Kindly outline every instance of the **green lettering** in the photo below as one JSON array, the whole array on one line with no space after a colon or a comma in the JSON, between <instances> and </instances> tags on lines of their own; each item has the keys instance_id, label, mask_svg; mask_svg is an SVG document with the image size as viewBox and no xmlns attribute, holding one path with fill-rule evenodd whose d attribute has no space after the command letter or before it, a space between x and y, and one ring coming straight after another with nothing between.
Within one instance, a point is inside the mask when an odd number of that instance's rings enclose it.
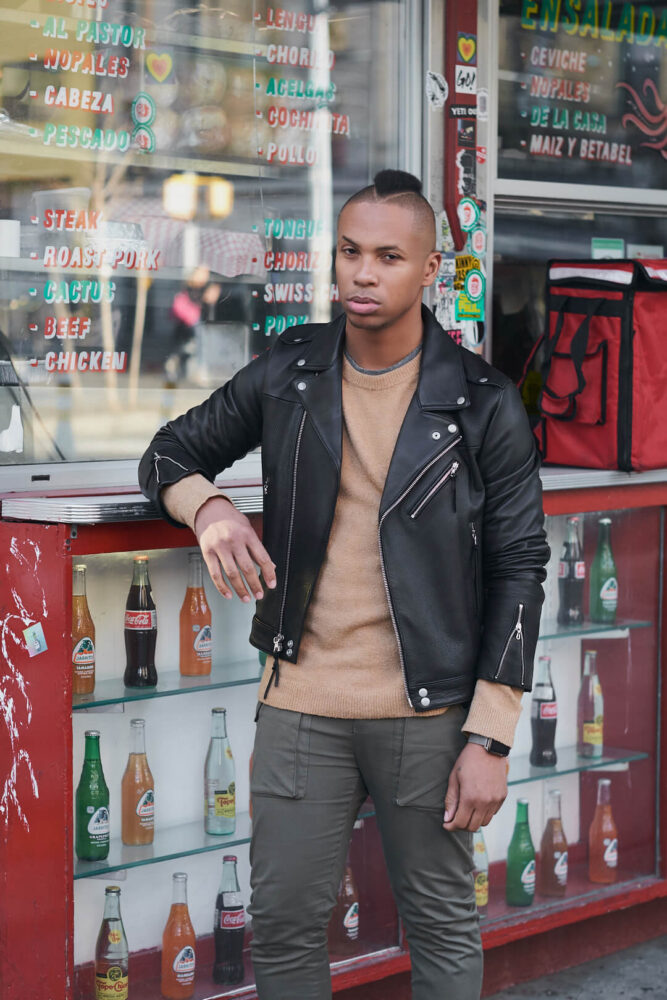
<instances>
[{"instance_id":1,"label":"green lettering","mask_svg":"<svg viewBox=\"0 0 667 1000\"><path fill-rule=\"evenodd\" d=\"M553 32L557 30L559 22L561 0L542 0L540 29L545 30L549 30Z\"/></svg>"},{"instance_id":2,"label":"green lettering","mask_svg":"<svg viewBox=\"0 0 667 1000\"><path fill-rule=\"evenodd\" d=\"M599 33L598 22L598 11L597 0L587 0L586 7L582 16L580 33L583 38L590 32L592 38L597 38Z\"/></svg>"},{"instance_id":3,"label":"green lettering","mask_svg":"<svg viewBox=\"0 0 667 1000\"><path fill-rule=\"evenodd\" d=\"M579 25L579 15L575 12L579 11L581 4L581 0L565 0L563 15L563 21L564 29L568 34L572 35L577 33Z\"/></svg>"},{"instance_id":4,"label":"green lettering","mask_svg":"<svg viewBox=\"0 0 667 1000\"><path fill-rule=\"evenodd\" d=\"M613 10L613 5L612 0L606 0L604 10L604 16L602 20L602 25L600 33L600 37L606 40L613 41L614 39L614 32L611 26L610 28Z\"/></svg>"},{"instance_id":5,"label":"green lettering","mask_svg":"<svg viewBox=\"0 0 667 1000\"><path fill-rule=\"evenodd\" d=\"M628 42L634 42L634 8L632 3L624 3L621 14L618 28L615 35L616 41L621 42L627 36Z\"/></svg>"},{"instance_id":6,"label":"green lettering","mask_svg":"<svg viewBox=\"0 0 667 1000\"><path fill-rule=\"evenodd\" d=\"M662 15L654 36L654 44L659 47L659 46L663 45L667 46L667 12L662 14Z\"/></svg>"},{"instance_id":7,"label":"green lettering","mask_svg":"<svg viewBox=\"0 0 667 1000\"><path fill-rule=\"evenodd\" d=\"M269 78L266 91L267 95L276 96L276 82L275 78Z\"/></svg>"},{"instance_id":8,"label":"green lettering","mask_svg":"<svg viewBox=\"0 0 667 1000\"><path fill-rule=\"evenodd\" d=\"M534 30L537 26L537 22L534 16L539 11L539 3L528 0L523 0L521 20L521 27L525 29Z\"/></svg>"},{"instance_id":9,"label":"green lettering","mask_svg":"<svg viewBox=\"0 0 667 1000\"><path fill-rule=\"evenodd\" d=\"M639 6L637 13L637 44L646 45L651 42L655 28L655 15L652 9L646 6Z\"/></svg>"}]
</instances>

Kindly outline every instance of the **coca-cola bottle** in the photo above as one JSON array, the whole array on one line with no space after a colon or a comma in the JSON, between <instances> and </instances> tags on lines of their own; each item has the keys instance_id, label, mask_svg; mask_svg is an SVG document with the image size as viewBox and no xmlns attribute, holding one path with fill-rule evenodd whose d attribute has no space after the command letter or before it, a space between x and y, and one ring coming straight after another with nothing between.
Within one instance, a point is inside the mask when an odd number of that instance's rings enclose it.
<instances>
[{"instance_id":1,"label":"coca-cola bottle","mask_svg":"<svg viewBox=\"0 0 667 1000\"><path fill-rule=\"evenodd\" d=\"M555 748L555 737L557 721L557 702L550 670L550 656L541 656L538 661L535 684L532 698L531 711L532 744L530 756L530 765L539 767L554 766L557 762L557 754Z\"/></svg>"},{"instance_id":2,"label":"coca-cola bottle","mask_svg":"<svg viewBox=\"0 0 667 1000\"><path fill-rule=\"evenodd\" d=\"M214 924L215 961L213 971L213 981L219 984L236 984L244 980L243 950L245 927L245 914L237 874L237 856L225 855L223 859L222 874L216 901Z\"/></svg>"},{"instance_id":3,"label":"coca-cola bottle","mask_svg":"<svg viewBox=\"0 0 667 1000\"><path fill-rule=\"evenodd\" d=\"M574 516L567 519L567 537L564 543L558 570L559 590L559 607L557 619L560 625L570 625L579 623L583 621L583 599L585 576L585 564L582 557L582 551L578 533L579 517Z\"/></svg>"},{"instance_id":4,"label":"coca-cola bottle","mask_svg":"<svg viewBox=\"0 0 667 1000\"><path fill-rule=\"evenodd\" d=\"M157 673L154 660L157 632L157 617L148 572L148 557L144 555L134 556L133 577L126 604L125 619L125 642L127 663L124 675L124 683L126 687L151 687L157 684Z\"/></svg>"}]
</instances>

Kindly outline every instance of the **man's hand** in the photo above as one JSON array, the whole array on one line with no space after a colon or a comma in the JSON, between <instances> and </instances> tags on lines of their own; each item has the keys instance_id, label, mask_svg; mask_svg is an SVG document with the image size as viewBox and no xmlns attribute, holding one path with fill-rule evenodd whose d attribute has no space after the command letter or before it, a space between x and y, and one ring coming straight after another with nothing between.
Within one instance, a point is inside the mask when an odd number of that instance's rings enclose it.
<instances>
[{"instance_id":1,"label":"man's hand","mask_svg":"<svg viewBox=\"0 0 667 1000\"><path fill-rule=\"evenodd\" d=\"M195 519L195 533L212 580L219 592L227 599L232 599L231 586L242 601L248 603L252 595L259 600L264 596L256 565L258 566L268 587L272 589L276 587L275 565L259 539L248 518L236 509L232 503L224 497L210 497L198 510Z\"/></svg>"},{"instance_id":2,"label":"man's hand","mask_svg":"<svg viewBox=\"0 0 667 1000\"><path fill-rule=\"evenodd\" d=\"M443 827L448 830L460 829L475 832L482 826L486 826L500 808L507 795L508 759L488 753L481 745L468 743L464 748L457 759L450 775L445 801L445 809Z\"/></svg>"}]
</instances>

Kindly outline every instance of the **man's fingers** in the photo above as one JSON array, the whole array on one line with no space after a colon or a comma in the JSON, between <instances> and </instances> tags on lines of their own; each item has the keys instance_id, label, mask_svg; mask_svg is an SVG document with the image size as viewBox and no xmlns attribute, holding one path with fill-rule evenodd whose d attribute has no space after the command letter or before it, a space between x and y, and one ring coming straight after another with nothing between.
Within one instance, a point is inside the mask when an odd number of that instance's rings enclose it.
<instances>
[{"instance_id":1,"label":"man's fingers","mask_svg":"<svg viewBox=\"0 0 667 1000\"><path fill-rule=\"evenodd\" d=\"M250 591L257 599L261 599L263 592L256 568L249 555L247 549L235 553L235 560L245 580L247 586Z\"/></svg>"},{"instance_id":2,"label":"man's fingers","mask_svg":"<svg viewBox=\"0 0 667 1000\"><path fill-rule=\"evenodd\" d=\"M228 579L231 586L240 599L245 603L250 602L250 596L243 578L234 557L230 552L219 554L220 561L224 572Z\"/></svg>"},{"instance_id":3,"label":"man's fingers","mask_svg":"<svg viewBox=\"0 0 667 1000\"><path fill-rule=\"evenodd\" d=\"M210 553L202 550L202 554L210 575L212 581L217 589L224 598L231 599L232 594L225 580L221 571L220 562L215 552Z\"/></svg>"},{"instance_id":4,"label":"man's fingers","mask_svg":"<svg viewBox=\"0 0 667 1000\"><path fill-rule=\"evenodd\" d=\"M275 565L271 559L267 551L256 536L248 545L248 549L255 563L259 566L261 574L267 586L271 589L275 588L276 582Z\"/></svg>"},{"instance_id":5,"label":"man's fingers","mask_svg":"<svg viewBox=\"0 0 667 1000\"><path fill-rule=\"evenodd\" d=\"M451 773L449 779L448 786L445 798L445 808L443 824L450 823L456 814L459 803L459 782L455 767Z\"/></svg>"}]
</instances>

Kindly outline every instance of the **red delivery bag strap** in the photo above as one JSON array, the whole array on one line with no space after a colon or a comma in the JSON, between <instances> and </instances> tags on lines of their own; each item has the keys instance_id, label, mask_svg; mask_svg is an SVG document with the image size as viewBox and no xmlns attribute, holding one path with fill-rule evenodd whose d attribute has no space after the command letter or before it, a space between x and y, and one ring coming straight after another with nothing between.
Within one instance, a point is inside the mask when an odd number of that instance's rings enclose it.
<instances>
[{"instance_id":1,"label":"red delivery bag strap","mask_svg":"<svg viewBox=\"0 0 667 1000\"><path fill-rule=\"evenodd\" d=\"M538 405L544 415L563 421L573 420L576 413L576 397L581 394L586 386L586 381L583 371L583 363L588 345L591 320L600 307L600 300L577 300L577 307L585 309L585 314L570 343L569 352L577 379L577 387L569 393L559 394L553 391L548 385L548 375L552 358L556 350L563 326L565 313L565 300L560 306L554 333L551 337L546 335L545 355L542 368L543 374L543 386ZM561 413L554 413L550 409L544 410L542 404L545 393L550 398L557 401L568 400L568 407Z\"/></svg>"}]
</instances>

